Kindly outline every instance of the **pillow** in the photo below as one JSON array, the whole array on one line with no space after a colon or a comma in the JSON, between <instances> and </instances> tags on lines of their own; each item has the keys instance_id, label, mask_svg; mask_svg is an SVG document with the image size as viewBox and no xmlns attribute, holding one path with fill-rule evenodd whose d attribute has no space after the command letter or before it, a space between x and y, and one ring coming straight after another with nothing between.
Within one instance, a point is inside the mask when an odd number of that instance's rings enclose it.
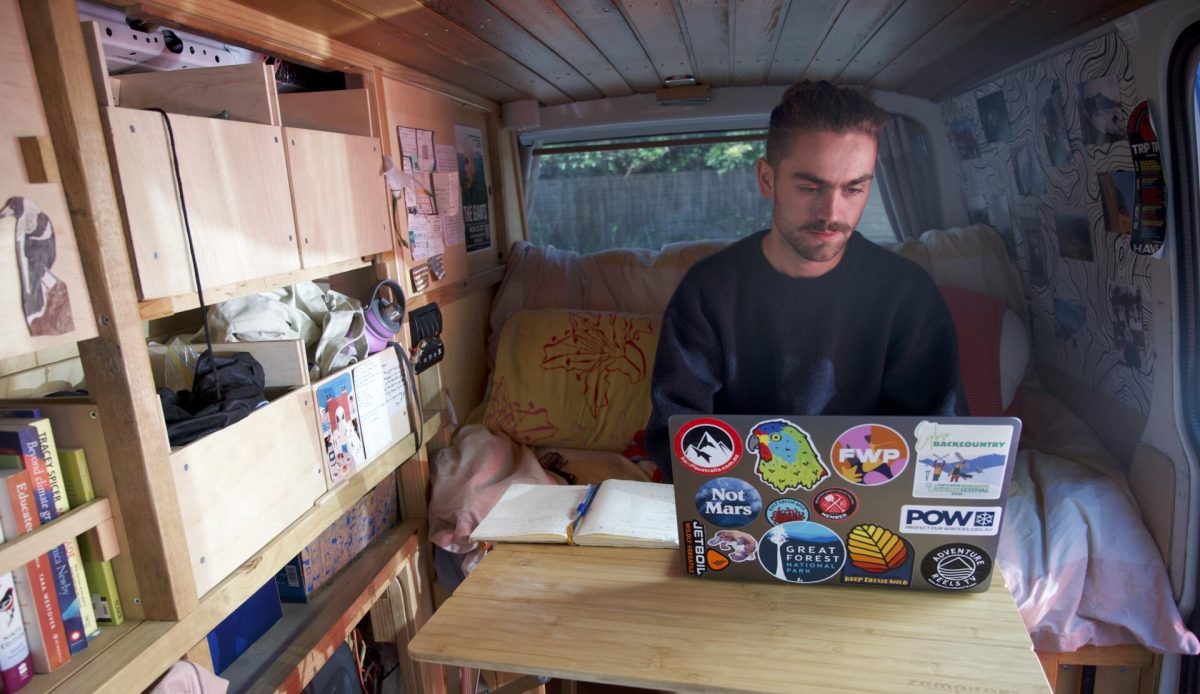
<instances>
[{"instance_id":1,"label":"pillow","mask_svg":"<svg viewBox=\"0 0 1200 694\"><path fill-rule=\"evenodd\" d=\"M940 290L948 306L955 323L959 347L961 378L971 416L1001 416L1009 407L1024 376L1029 354L1028 338L1023 321L1000 301L982 294L958 287L942 286Z\"/></svg>"},{"instance_id":2,"label":"pillow","mask_svg":"<svg viewBox=\"0 0 1200 694\"><path fill-rule=\"evenodd\" d=\"M501 330L484 421L493 432L503 433L521 444L621 452L645 426L650 414L650 382L660 327L658 319L632 314L559 309L521 310L507 319Z\"/></svg>"}]
</instances>

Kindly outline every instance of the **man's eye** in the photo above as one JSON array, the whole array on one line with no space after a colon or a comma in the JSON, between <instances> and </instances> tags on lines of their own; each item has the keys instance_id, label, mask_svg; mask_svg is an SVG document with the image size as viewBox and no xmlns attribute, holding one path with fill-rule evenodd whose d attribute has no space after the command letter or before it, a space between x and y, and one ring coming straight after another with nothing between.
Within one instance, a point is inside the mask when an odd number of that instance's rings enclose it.
<instances>
[{"instance_id":1,"label":"man's eye","mask_svg":"<svg viewBox=\"0 0 1200 694\"><path fill-rule=\"evenodd\" d=\"M820 193L820 188L813 186L801 186L799 190L801 193L808 194L816 194Z\"/></svg>"},{"instance_id":2,"label":"man's eye","mask_svg":"<svg viewBox=\"0 0 1200 694\"><path fill-rule=\"evenodd\" d=\"M860 195L865 193L865 189L861 188L852 188L847 190L847 195L852 197Z\"/></svg>"}]
</instances>

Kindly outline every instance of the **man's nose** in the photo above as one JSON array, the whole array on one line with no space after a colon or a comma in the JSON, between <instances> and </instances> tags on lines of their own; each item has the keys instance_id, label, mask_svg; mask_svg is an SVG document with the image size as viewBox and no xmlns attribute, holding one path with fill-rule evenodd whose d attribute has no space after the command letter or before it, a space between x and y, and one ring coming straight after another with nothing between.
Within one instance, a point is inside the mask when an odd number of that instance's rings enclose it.
<instances>
[{"instance_id":1,"label":"man's nose","mask_svg":"<svg viewBox=\"0 0 1200 694\"><path fill-rule=\"evenodd\" d=\"M815 212L817 217L822 220L828 225L833 225L841 222L844 217L844 201L838 191L834 190L830 190L825 192L817 198Z\"/></svg>"}]
</instances>

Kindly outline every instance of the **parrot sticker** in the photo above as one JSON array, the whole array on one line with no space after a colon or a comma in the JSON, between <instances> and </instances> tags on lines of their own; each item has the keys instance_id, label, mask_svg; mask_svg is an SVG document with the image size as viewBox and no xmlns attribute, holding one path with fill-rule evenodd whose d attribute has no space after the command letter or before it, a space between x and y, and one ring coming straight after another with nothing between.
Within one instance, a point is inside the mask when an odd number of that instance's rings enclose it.
<instances>
[{"instance_id":1,"label":"parrot sticker","mask_svg":"<svg viewBox=\"0 0 1200 694\"><path fill-rule=\"evenodd\" d=\"M831 474L812 442L810 435L793 423L782 419L762 421L752 428L746 442L746 449L759 456L754 471L763 482L781 494L799 488L810 491Z\"/></svg>"}]
</instances>

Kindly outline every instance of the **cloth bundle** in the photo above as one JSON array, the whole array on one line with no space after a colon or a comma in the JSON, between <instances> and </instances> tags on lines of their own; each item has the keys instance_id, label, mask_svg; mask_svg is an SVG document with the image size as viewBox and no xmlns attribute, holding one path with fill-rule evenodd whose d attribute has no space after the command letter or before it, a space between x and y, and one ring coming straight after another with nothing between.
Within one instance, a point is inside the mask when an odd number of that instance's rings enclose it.
<instances>
[{"instance_id":1,"label":"cloth bundle","mask_svg":"<svg viewBox=\"0 0 1200 694\"><path fill-rule=\"evenodd\" d=\"M243 419L256 409L265 404L265 377L262 365L248 353L237 353L228 357L215 357L207 350L198 358L192 389L179 391L162 388L157 389L163 409L170 443L173 447L185 445Z\"/></svg>"}]
</instances>

